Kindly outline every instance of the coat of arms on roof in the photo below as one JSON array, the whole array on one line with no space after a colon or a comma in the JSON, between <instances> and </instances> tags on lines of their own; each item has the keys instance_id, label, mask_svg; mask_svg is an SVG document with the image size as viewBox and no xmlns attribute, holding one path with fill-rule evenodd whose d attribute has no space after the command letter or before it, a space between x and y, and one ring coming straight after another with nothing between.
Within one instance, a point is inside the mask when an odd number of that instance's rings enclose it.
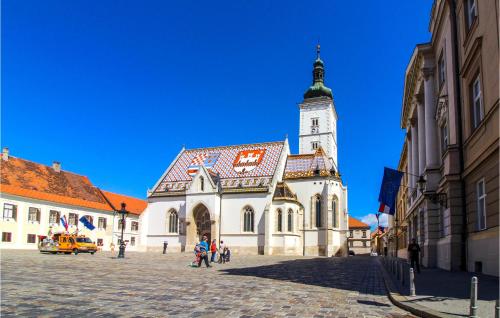
<instances>
[{"instance_id":1,"label":"coat of arms on roof","mask_svg":"<svg viewBox=\"0 0 500 318\"><path fill-rule=\"evenodd\" d=\"M220 154L219 152L213 152L211 153L201 153L195 156L193 159L191 163L188 167L187 172L191 177L195 176L198 171L200 166L202 165L206 167L208 169L212 168L215 163L217 160Z\"/></svg>"},{"instance_id":2,"label":"coat of arms on roof","mask_svg":"<svg viewBox=\"0 0 500 318\"><path fill-rule=\"evenodd\" d=\"M243 173L248 172L256 168L261 162L264 156L266 149L254 149L252 150L243 150L239 152L234 161L233 166L234 170L239 173Z\"/></svg>"}]
</instances>

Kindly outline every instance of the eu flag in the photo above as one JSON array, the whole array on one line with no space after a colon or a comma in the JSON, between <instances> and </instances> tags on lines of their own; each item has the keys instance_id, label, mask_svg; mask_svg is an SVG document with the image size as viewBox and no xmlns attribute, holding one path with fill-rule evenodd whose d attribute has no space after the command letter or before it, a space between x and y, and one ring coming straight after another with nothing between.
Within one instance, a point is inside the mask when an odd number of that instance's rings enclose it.
<instances>
[{"instance_id":1,"label":"eu flag","mask_svg":"<svg viewBox=\"0 0 500 318\"><path fill-rule=\"evenodd\" d=\"M90 230L94 230L95 228L95 226L91 223L89 222L85 216L82 216L79 220L84 226Z\"/></svg>"},{"instance_id":2,"label":"eu flag","mask_svg":"<svg viewBox=\"0 0 500 318\"><path fill-rule=\"evenodd\" d=\"M379 212L386 213L393 215L395 214L395 203L397 194L401 183L401 179L404 173L390 168L384 167L384 174L381 186L379 197L380 207Z\"/></svg>"}]
</instances>

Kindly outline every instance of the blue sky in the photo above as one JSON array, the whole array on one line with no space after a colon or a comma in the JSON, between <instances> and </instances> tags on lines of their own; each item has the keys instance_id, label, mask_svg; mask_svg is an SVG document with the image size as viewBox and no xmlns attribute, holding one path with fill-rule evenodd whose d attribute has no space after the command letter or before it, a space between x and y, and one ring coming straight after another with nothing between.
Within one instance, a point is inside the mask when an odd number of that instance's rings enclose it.
<instances>
[{"instance_id":1,"label":"blue sky","mask_svg":"<svg viewBox=\"0 0 500 318\"><path fill-rule=\"evenodd\" d=\"M428 24L432 0L396 1L288 1L224 1L210 2L188 1L63 1L7 0L2 2L2 91L1 144L9 147L12 155L50 165L54 159L61 162L63 169L88 176L94 184L104 189L143 198L184 145L188 148L282 140L288 134L292 152L297 154L299 117L297 106L310 83L316 43L320 40L322 57L326 65L326 83L333 91L339 119L338 127L340 172L349 188L349 212L358 218L376 211L379 188L384 166L397 167L404 134L399 124L405 69L415 44L429 41Z\"/></svg>"}]
</instances>

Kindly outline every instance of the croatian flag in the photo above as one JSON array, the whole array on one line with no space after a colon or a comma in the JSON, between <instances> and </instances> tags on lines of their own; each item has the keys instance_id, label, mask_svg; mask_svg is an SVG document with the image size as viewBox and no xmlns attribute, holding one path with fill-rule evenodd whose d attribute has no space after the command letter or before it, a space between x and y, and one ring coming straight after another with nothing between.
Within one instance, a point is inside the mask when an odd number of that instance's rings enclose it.
<instances>
[{"instance_id":1,"label":"croatian flag","mask_svg":"<svg viewBox=\"0 0 500 318\"><path fill-rule=\"evenodd\" d=\"M395 214L395 209L396 197L401 183L401 179L404 174L400 171L385 167L384 170L384 174L381 186L379 197L380 206L379 208L379 212L388 214L393 215Z\"/></svg>"},{"instance_id":2,"label":"croatian flag","mask_svg":"<svg viewBox=\"0 0 500 318\"><path fill-rule=\"evenodd\" d=\"M67 232L68 230L68 223L65 215L63 215L60 219L62 224L66 230Z\"/></svg>"}]
</instances>

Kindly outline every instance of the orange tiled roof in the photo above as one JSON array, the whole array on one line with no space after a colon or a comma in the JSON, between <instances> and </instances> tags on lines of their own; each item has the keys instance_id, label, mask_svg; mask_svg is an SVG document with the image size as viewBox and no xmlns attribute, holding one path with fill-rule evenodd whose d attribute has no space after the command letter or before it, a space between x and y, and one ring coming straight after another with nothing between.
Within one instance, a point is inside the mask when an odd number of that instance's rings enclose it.
<instances>
[{"instance_id":1,"label":"orange tiled roof","mask_svg":"<svg viewBox=\"0 0 500 318\"><path fill-rule=\"evenodd\" d=\"M126 203L126 210L133 214L139 215L145 210L147 206L147 202L143 200L131 197L102 190L102 193L114 208L116 210L120 210L122 202Z\"/></svg>"},{"instance_id":2,"label":"orange tiled roof","mask_svg":"<svg viewBox=\"0 0 500 318\"><path fill-rule=\"evenodd\" d=\"M350 216L349 217L349 229L365 228L369 228L371 227L367 224L361 221Z\"/></svg>"},{"instance_id":3,"label":"orange tiled roof","mask_svg":"<svg viewBox=\"0 0 500 318\"><path fill-rule=\"evenodd\" d=\"M0 192L36 199L89 208L108 211L112 210L100 192L90 181L87 177L62 170L57 172L51 167L14 157L10 156L8 160L1 160Z\"/></svg>"},{"instance_id":4,"label":"orange tiled roof","mask_svg":"<svg viewBox=\"0 0 500 318\"><path fill-rule=\"evenodd\" d=\"M339 177L338 173L334 169L329 159L323 149L319 147L314 154L310 154L288 155L284 173L284 179L305 178L319 176L323 177L334 176Z\"/></svg>"}]
</instances>

